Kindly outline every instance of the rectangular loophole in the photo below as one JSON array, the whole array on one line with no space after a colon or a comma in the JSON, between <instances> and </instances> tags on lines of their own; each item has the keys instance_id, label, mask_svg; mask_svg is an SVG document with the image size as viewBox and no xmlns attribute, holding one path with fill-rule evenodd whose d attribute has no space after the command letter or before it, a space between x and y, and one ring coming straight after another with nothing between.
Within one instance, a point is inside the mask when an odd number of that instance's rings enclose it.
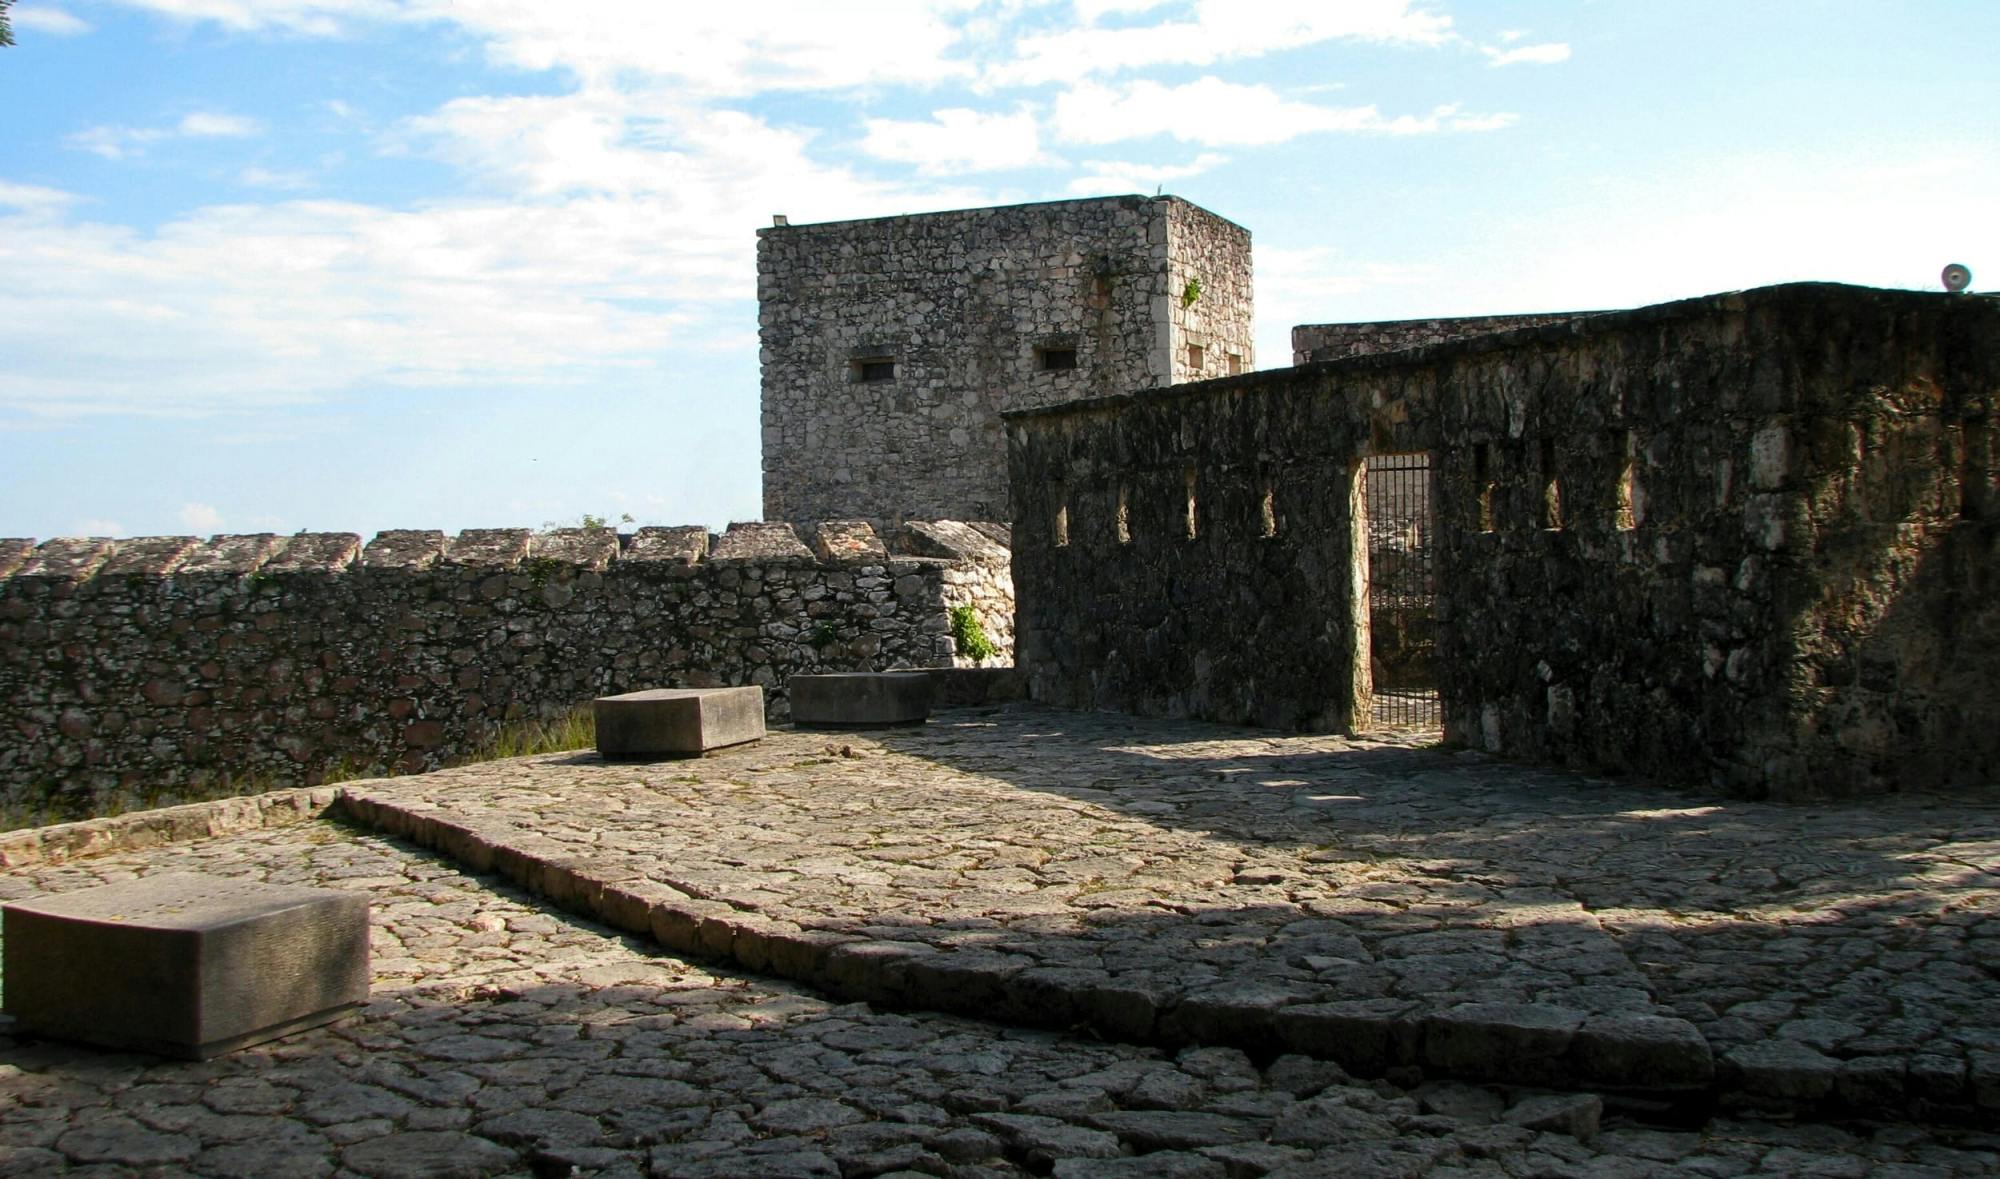
<instances>
[{"instance_id":1,"label":"rectangular loophole","mask_svg":"<svg viewBox=\"0 0 2000 1179\"><path fill-rule=\"evenodd\" d=\"M1473 470L1476 499L1476 531L1489 532L1494 531L1494 517L1493 504L1495 487L1493 478L1490 445L1484 442L1474 443L1473 458Z\"/></svg>"},{"instance_id":2,"label":"rectangular loophole","mask_svg":"<svg viewBox=\"0 0 2000 1179\"><path fill-rule=\"evenodd\" d=\"M1198 372L1202 371L1205 355L1203 346L1196 344L1189 344L1186 349L1187 365L1190 369Z\"/></svg>"},{"instance_id":3,"label":"rectangular loophole","mask_svg":"<svg viewBox=\"0 0 2000 1179\"><path fill-rule=\"evenodd\" d=\"M1042 371L1068 371L1078 368L1077 349L1073 347L1043 347L1036 349L1037 368Z\"/></svg>"},{"instance_id":4,"label":"rectangular loophole","mask_svg":"<svg viewBox=\"0 0 2000 1179\"><path fill-rule=\"evenodd\" d=\"M1616 493L1614 527L1620 531L1635 530L1644 518L1644 494L1637 475L1638 440L1636 433L1627 431L1624 437Z\"/></svg>"},{"instance_id":5,"label":"rectangular loophole","mask_svg":"<svg viewBox=\"0 0 2000 1179\"><path fill-rule=\"evenodd\" d=\"M1240 375L1243 371L1243 357L1237 353L1227 353L1226 358L1226 370L1229 375Z\"/></svg>"},{"instance_id":6,"label":"rectangular loophole","mask_svg":"<svg viewBox=\"0 0 2000 1179\"><path fill-rule=\"evenodd\" d=\"M1191 540L1196 539L1198 532L1197 499L1197 473L1195 467L1189 466L1184 471L1185 496L1184 529L1186 539Z\"/></svg>"},{"instance_id":7,"label":"rectangular loophole","mask_svg":"<svg viewBox=\"0 0 2000 1179\"><path fill-rule=\"evenodd\" d=\"M1069 517L1066 493L1059 493L1051 524L1054 546L1058 548L1066 547L1070 544L1069 525Z\"/></svg>"},{"instance_id":8,"label":"rectangular loophole","mask_svg":"<svg viewBox=\"0 0 2000 1179\"><path fill-rule=\"evenodd\" d=\"M1129 544L1131 540L1128 488L1122 484L1118 487L1114 519L1115 537L1119 544Z\"/></svg>"},{"instance_id":9,"label":"rectangular loophole","mask_svg":"<svg viewBox=\"0 0 2000 1179\"><path fill-rule=\"evenodd\" d=\"M889 382L895 379L895 360L891 357L871 357L858 359L851 362L853 380L857 383L874 383Z\"/></svg>"},{"instance_id":10,"label":"rectangular loophole","mask_svg":"<svg viewBox=\"0 0 2000 1179\"><path fill-rule=\"evenodd\" d=\"M1557 459L1555 443L1552 438L1542 438L1539 445L1539 464L1542 487L1540 499L1541 527L1548 530L1559 530L1564 528L1560 477L1557 472Z\"/></svg>"}]
</instances>

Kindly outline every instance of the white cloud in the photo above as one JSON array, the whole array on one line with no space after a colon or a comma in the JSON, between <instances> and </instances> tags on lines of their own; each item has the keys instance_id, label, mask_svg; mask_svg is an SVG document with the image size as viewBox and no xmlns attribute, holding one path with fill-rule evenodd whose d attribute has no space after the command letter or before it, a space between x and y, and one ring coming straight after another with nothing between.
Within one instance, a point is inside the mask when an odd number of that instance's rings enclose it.
<instances>
[{"instance_id":1,"label":"white cloud","mask_svg":"<svg viewBox=\"0 0 2000 1179\"><path fill-rule=\"evenodd\" d=\"M1206 66L1334 40L1430 45L1443 44L1450 36L1451 18L1426 11L1409 0L1364 0L1298 5L1275 0L1196 0L1191 19L1115 28L1075 28L1023 37L1017 42L1015 59L992 66L988 78L999 84L1037 84L1156 66Z\"/></svg>"},{"instance_id":2,"label":"white cloud","mask_svg":"<svg viewBox=\"0 0 2000 1179\"><path fill-rule=\"evenodd\" d=\"M1226 162L1229 158L1219 153L1204 152L1185 165L1150 165L1138 162L1095 160L1085 162L1086 174L1071 181L1067 187L1072 195L1082 196L1106 194L1144 193L1159 189L1173 181L1204 173Z\"/></svg>"},{"instance_id":3,"label":"white cloud","mask_svg":"<svg viewBox=\"0 0 2000 1179\"><path fill-rule=\"evenodd\" d=\"M0 207L8 207L24 212L48 212L58 210L77 200L72 194L51 188L0 181Z\"/></svg>"},{"instance_id":4,"label":"white cloud","mask_svg":"<svg viewBox=\"0 0 2000 1179\"><path fill-rule=\"evenodd\" d=\"M268 30L313 36L335 36L344 33L359 21L392 19L411 15L413 6L392 0L119 0L130 7L147 10L188 22L212 22L237 32Z\"/></svg>"},{"instance_id":5,"label":"white cloud","mask_svg":"<svg viewBox=\"0 0 2000 1179\"><path fill-rule=\"evenodd\" d=\"M1491 130L1512 124L1512 114L1462 115L1456 105L1439 106L1425 116L1384 116L1374 105L1333 107L1293 101L1262 85L1233 84L1211 76L1172 88L1146 79L1119 87L1084 83L1057 97L1053 122L1059 137L1070 142L1109 143L1161 135L1212 146L1278 144L1314 132L1373 133L1399 135Z\"/></svg>"},{"instance_id":6,"label":"white cloud","mask_svg":"<svg viewBox=\"0 0 2000 1179\"><path fill-rule=\"evenodd\" d=\"M300 190L312 187L311 175L302 171L274 170L253 166L242 169L238 174L238 181L246 186L276 190Z\"/></svg>"},{"instance_id":7,"label":"white cloud","mask_svg":"<svg viewBox=\"0 0 2000 1179\"><path fill-rule=\"evenodd\" d=\"M812 161L806 137L733 111L677 108L658 96L584 95L459 100L403 128L404 145L460 164L487 193L400 210L332 200L208 206L146 233L84 219L61 193L19 186L1 188L0 267L0 407L34 418L96 413L191 414L330 398L358 388L575 384L654 369L677 349L755 346L740 328L715 316L740 313L754 295L754 229L776 210L814 221L978 203L982 194L954 188L891 185Z\"/></svg>"},{"instance_id":8,"label":"white cloud","mask_svg":"<svg viewBox=\"0 0 2000 1179\"><path fill-rule=\"evenodd\" d=\"M71 135L67 141L73 146L113 160L122 159L137 155L150 145L175 138L243 138L261 134L262 126L257 120L218 112L194 112L185 116L172 126L144 128L101 125Z\"/></svg>"},{"instance_id":9,"label":"white cloud","mask_svg":"<svg viewBox=\"0 0 2000 1179\"><path fill-rule=\"evenodd\" d=\"M178 513L178 518L182 526L197 534L213 534L221 531L223 524L223 516L213 505L192 502L183 504Z\"/></svg>"},{"instance_id":10,"label":"white cloud","mask_svg":"<svg viewBox=\"0 0 2000 1179\"><path fill-rule=\"evenodd\" d=\"M999 170L1055 163L1040 149L1036 116L1025 108L1011 115L982 113L965 107L934 111L930 121L866 120L866 134L860 145L862 151L878 159L915 165L925 174L945 174Z\"/></svg>"},{"instance_id":11,"label":"white cloud","mask_svg":"<svg viewBox=\"0 0 2000 1179\"><path fill-rule=\"evenodd\" d=\"M1534 64L1543 65L1559 63L1570 59L1571 49L1567 43L1550 42L1519 46L1504 49L1488 46L1481 47L1481 51L1489 60L1491 66L1500 67L1518 64Z\"/></svg>"},{"instance_id":12,"label":"white cloud","mask_svg":"<svg viewBox=\"0 0 2000 1179\"><path fill-rule=\"evenodd\" d=\"M761 0L756 4L666 4L653 0L593 0L588 5L521 0L120 0L125 4L191 22L208 21L241 31L272 30L315 36L338 36L367 21L450 22L481 39L495 63L532 70L566 69L587 80L606 82L629 76L676 81L685 92L741 96L768 90L812 90L900 84L927 84L971 75L972 66L957 56L962 32L953 19L966 3L916 0L875 0L864 7L813 0Z\"/></svg>"},{"instance_id":13,"label":"white cloud","mask_svg":"<svg viewBox=\"0 0 2000 1179\"><path fill-rule=\"evenodd\" d=\"M63 9L36 5L14 7L10 14L12 25L18 29L60 36L72 36L90 32L93 26Z\"/></svg>"},{"instance_id":14,"label":"white cloud","mask_svg":"<svg viewBox=\"0 0 2000 1179\"><path fill-rule=\"evenodd\" d=\"M1079 17L1087 23L1094 24L1101 22L1104 16L1113 14L1121 16L1155 9L1167 4L1171 0L1075 0L1074 7Z\"/></svg>"},{"instance_id":15,"label":"white cloud","mask_svg":"<svg viewBox=\"0 0 2000 1179\"><path fill-rule=\"evenodd\" d=\"M196 112L183 117L177 125L176 130L179 135L187 137L217 137L234 138L255 136L261 133L261 125L257 120L245 117L213 112Z\"/></svg>"}]
</instances>

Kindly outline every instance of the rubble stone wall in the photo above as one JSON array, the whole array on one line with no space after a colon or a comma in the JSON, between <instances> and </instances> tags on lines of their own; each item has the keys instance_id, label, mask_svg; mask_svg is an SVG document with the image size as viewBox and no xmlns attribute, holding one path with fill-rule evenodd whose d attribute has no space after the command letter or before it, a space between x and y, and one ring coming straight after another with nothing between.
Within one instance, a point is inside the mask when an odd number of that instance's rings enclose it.
<instances>
[{"instance_id":1,"label":"rubble stone wall","mask_svg":"<svg viewBox=\"0 0 2000 1179\"><path fill-rule=\"evenodd\" d=\"M1298 325L1292 329L1293 363L1302 364L1404 350L1515 329L1563 323L1599 312L1563 312L1311 325Z\"/></svg>"},{"instance_id":2,"label":"rubble stone wall","mask_svg":"<svg viewBox=\"0 0 2000 1179\"><path fill-rule=\"evenodd\" d=\"M763 685L772 721L789 717L784 684L793 673L961 665L949 632L948 608L967 602L982 610L1005 663L1011 656L1011 589L1002 528L947 522L909 524L890 550L866 523L829 522L802 536L787 524L740 524L714 539L704 528L646 528L624 538L608 530L384 532L365 546L355 534L0 542L0 808L45 806L73 815L95 813L106 798L249 780L268 785L320 782L333 769L427 770L476 750L506 722L558 717L600 695L660 686Z\"/></svg>"},{"instance_id":3,"label":"rubble stone wall","mask_svg":"<svg viewBox=\"0 0 2000 1179\"><path fill-rule=\"evenodd\" d=\"M1178 199L1130 196L761 229L758 248L765 518L798 521L837 517L896 522L906 518L1002 519L1009 512L1001 411L1139 389L1227 371L1230 355L1251 366L1249 233ZM1189 370L1189 341L1203 346L1203 369Z\"/></svg>"},{"instance_id":4,"label":"rubble stone wall","mask_svg":"<svg viewBox=\"0 0 2000 1179\"><path fill-rule=\"evenodd\" d=\"M1354 476L1366 454L1431 452L1438 584L1436 665L1448 739L1509 756L1674 780L1705 779L1748 793L1806 797L2000 776L2000 611L1994 411L2000 399L2000 301L1801 283L1604 315L1420 348L1010 415L1010 459L1017 497L1018 662L1035 697L1075 705L1305 728L1352 728L1367 712L1365 577L1365 507Z\"/></svg>"}]
</instances>

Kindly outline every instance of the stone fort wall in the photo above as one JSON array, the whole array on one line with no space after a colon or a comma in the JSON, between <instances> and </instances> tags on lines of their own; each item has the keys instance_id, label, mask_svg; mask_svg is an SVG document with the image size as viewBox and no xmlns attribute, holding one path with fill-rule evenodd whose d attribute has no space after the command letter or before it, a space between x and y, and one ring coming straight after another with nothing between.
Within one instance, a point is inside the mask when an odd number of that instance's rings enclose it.
<instances>
[{"instance_id":1,"label":"stone fort wall","mask_svg":"<svg viewBox=\"0 0 2000 1179\"><path fill-rule=\"evenodd\" d=\"M1177 198L1129 196L760 229L758 255L764 516L772 520L945 518L1005 520L1010 513L1000 412L1247 370L1253 366L1249 232Z\"/></svg>"},{"instance_id":2,"label":"stone fort wall","mask_svg":"<svg viewBox=\"0 0 2000 1179\"><path fill-rule=\"evenodd\" d=\"M1747 793L1800 797L2000 778L2000 591L2000 301L1803 283L1588 318L1430 346L1013 414L1008 423L1016 518L1017 658L1035 698L1068 705L1311 729L1366 728L1369 698L1365 455L1420 451L1432 454L1438 596L1436 669L1448 738L1507 756L1679 780L1703 776Z\"/></svg>"},{"instance_id":3,"label":"stone fort wall","mask_svg":"<svg viewBox=\"0 0 2000 1179\"><path fill-rule=\"evenodd\" d=\"M947 522L907 524L890 550L867 524L833 522L799 533L787 524L737 525L715 539L703 528L645 528L626 538L608 530L383 532L366 545L354 534L0 542L0 809L92 814L120 794L169 795L231 784L313 784L335 769L420 772L473 752L506 722L557 717L603 694L663 686L763 685L772 720L788 718L785 681L801 672L952 666L960 660L948 627L951 606L972 605L1006 661L1011 654L1012 597L1004 527Z\"/></svg>"},{"instance_id":4,"label":"stone fort wall","mask_svg":"<svg viewBox=\"0 0 2000 1179\"><path fill-rule=\"evenodd\" d=\"M1400 351L1522 328L1564 323L1600 312L1560 312L1308 325L1296 325L1292 330L1293 363L1304 364L1378 353Z\"/></svg>"}]
</instances>

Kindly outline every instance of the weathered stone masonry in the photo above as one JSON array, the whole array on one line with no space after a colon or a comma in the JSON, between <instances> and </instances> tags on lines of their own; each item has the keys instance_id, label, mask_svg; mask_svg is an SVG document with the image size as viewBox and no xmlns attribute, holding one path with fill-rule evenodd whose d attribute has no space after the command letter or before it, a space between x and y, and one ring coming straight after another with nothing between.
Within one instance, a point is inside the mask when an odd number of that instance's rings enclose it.
<instances>
[{"instance_id":1,"label":"weathered stone masonry","mask_svg":"<svg viewBox=\"0 0 2000 1179\"><path fill-rule=\"evenodd\" d=\"M2000 395L2000 302L1804 283L1616 313L1433 346L1009 415L1020 663L1035 697L1059 703L1300 728L1351 728L1367 714L1365 563L1358 467L1366 454L1431 451L1438 522L1438 670L1448 738L1511 756L1684 780L1701 774L1740 790L1792 797L2000 777L2000 565L1994 410Z\"/></svg>"},{"instance_id":2,"label":"weathered stone masonry","mask_svg":"<svg viewBox=\"0 0 2000 1179\"><path fill-rule=\"evenodd\" d=\"M351 533L108 540L0 541L0 806L53 799L72 813L91 812L93 797L118 788L158 789L255 777L274 783L317 782L334 766L426 770L472 750L508 720L557 716L599 695L649 687L762 684L774 720L787 716L784 682L798 672L954 665L948 608L971 604L1004 655L1010 650L1012 605L1003 528L947 523L906 525L893 556L865 523L815 527L810 550L788 524L738 525L713 542L704 528L646 528L625 539L608 530L420 532L385 532L365 546Z\"/></svg>"},{"instance_id":3,"label":"weathered stone masonry","mask_svg":"<svg viewBox=\"0 0 2000 1179\"><path fill-rule=\"evenodd\" d=\"M1000 412L1241 371L1252 368L1250 240L1247 231L1176 198L1130 196L761 229L758 251L765 518L795 521L836 517L894 521L905 518L1004 519L1008 503Z\"/></svg>"},{"instance_id":4,"label":"weathered stone masonry","mask_svg":"<svg viewBox=\"0 0 2000 1179\"><path fill-rule=\"evenodd\" d=\"M1297 325L1291 330L1294 364L1305 364L1371 354L1405 350L1506 331L1564 323L1601 312L1558 312L1306 325Z\"/></svg>"}]
</instances>

